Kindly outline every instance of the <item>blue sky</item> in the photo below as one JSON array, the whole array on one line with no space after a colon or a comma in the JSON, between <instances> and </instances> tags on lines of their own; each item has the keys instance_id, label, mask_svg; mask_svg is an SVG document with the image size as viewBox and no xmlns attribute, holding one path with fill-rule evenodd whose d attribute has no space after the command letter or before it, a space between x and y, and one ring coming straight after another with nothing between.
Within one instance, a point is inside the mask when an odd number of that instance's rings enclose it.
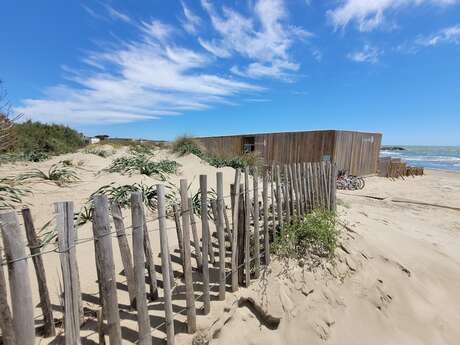
<instances>
[{"instance_id":1,"label":"blue sky","mask_svg":"<svg viewBox=\"0 0 460 345\"><path fill-rule=\"evenodd\" d=\"M2 2L0 14L0 74L16 111L24 113L26 118L70 125L89 135L104 133L114 136L171 139L180 134L204 135L334 128L382 132L386 144L417 144L460 145L460 0L303 0L167 1L161 0L111 1L44 0L40 1L10 0Z\"/></svg>"}]
</instances>

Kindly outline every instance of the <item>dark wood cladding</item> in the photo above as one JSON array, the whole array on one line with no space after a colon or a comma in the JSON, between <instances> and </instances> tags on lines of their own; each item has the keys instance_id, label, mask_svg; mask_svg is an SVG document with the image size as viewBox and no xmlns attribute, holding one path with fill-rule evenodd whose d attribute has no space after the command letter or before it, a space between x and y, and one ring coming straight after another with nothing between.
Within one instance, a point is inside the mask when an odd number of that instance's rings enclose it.
<instances>
[{"instance_id":1,"label":"dark wood cladding","mask_svg":"<svg viewBox=\"0 0 460 345\"><path fill-rule=\"evenodd\" d=\"M254 150L261 153L268 165L274 164L285 164L301 162L314 162L331 159L335 161L339 170L346 170L355 175L363 175L376 173L378 168L378 161L382 135L377 133L369 133L346 131L325 130L321 131L313 131L257 134L211 137L198 138L206 150L213 154L227 157L243 154L243 143L248 142L247 138L254 138Z\"/></svg>"}]
</instances>

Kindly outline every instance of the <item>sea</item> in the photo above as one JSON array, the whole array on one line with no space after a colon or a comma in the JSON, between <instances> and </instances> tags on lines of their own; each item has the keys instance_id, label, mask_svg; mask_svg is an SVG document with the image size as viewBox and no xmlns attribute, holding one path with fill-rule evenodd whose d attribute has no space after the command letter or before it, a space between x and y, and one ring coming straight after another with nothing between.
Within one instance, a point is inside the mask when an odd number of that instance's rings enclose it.
<instances>
[{"instance_id":1,"label":"sea","mask_svg":"<svg viewBox=\"0 0 460 345\"><path fill-rule=\"evenodd\" d=\"M393 147L400 147L406 149L403 151L381 150L380 155L382 157L387 157L400 158L411 166L426 167L424 168L456 171L460 172L460 147L448 146L416 146L390 145Z\"/></svg>"}]
</instances>

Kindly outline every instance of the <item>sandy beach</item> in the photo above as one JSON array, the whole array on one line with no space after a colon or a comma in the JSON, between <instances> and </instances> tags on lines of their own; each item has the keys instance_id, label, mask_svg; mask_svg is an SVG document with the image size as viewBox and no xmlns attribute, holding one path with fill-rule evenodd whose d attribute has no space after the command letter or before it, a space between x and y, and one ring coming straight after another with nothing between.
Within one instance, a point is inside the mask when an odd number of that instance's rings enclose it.
<instances>
[{"instance_id":1,"label":"sandy beach","mask_svg":"<svg viewBox=\"0 0 460 345\"><path fill-rule=\"evenodd\" d=\"M228 293L225 302L212 301L211 313L204 317L200 311L201 302L197 300L199 331L213 344L377 344L457 344L460 334L458 327L460 320L460 254L460 211L454 208L460 207L460 174L451 172L427 170L425 176L395 180L377 177L367 177L364 191L338 191L338 211L342 225L341 243L334 260L312 268L295 263L274 260L264 271L260 279L248 289L241 288L236 294ZM83 163L77 171L81 181L65 188L43 183L33 185L33 194L23 200L30 207L37 230L53 217L53 202L72 200L77 211L99 187L113 182L120 184L139 182L150 184L159 183L156 179L138 175L124 176L100 171L108 166L113 158L125 154L121 149L114 156L105 158L83 153L68 154L40 163L0 165L0 176L17 174L33 168L47 169L53 164L65 159ZM216 184L215 173L222 170L224 176L225 195L229 195L229 186L235 176L232 168L216 169L190 155L185 157L174 157L181 165L179 174L168 179L176 186L180 178L187 178L192 184L190 189L193 194L197 190L199 174L207 174L210 186ZM84 305L90 310L96 310L98 301L93 242L78 245L77 252ZM127 292L117 245L115 237L113 243L117 276L120 287L118 294L123 337L127 344L136 341L137 326L135 313L129 310ZM60 316L59 282L60 268L58 254L52 253L43 255L52 302L56 310L56 318ZM165 337L163 326L164 316L161 300L149 305L152 328L159 327L152 334L154 344L162 344ZM194 336L186 334L185 317L183 313L175 316L176 344L191 344ZM97 344L96 319L89 317L82 331L82 344ZM177 276L173 299L174 312L180 312L185 305L183 285ZM158 266L159 240L156 223L149 223L151 240ZM35 306L39 302L33 264L29 261L29 272L32 283ZM168 220L170 246L177 249L177 241L172 220ZM92 237L90 223L78 229L78 238ZM61 333L56 339L40 339L39 344L63 344L62 328ZM172 157L167 151L160 151L156 157ZM130 224L130 213L124 210L126 225ZM36 318L39 323L41 311L38 305L35 310ZM213 285L218 278L211 272ZM213 296L217 295L216 284L212 291ZM439 206L422 205L418 203L434 204ZM195 296L200 296L199 285Z\"/></svg>"}]
</instances>

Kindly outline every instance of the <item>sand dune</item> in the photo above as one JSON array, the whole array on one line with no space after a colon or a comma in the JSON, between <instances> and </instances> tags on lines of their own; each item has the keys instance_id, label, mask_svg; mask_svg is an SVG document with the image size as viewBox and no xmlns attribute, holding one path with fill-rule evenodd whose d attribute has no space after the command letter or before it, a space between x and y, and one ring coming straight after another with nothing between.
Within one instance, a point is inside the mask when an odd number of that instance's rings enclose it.
<instances>
[{"instance_id":1,"label":"sand dune","mask_svg":"<svg viewBox=\"0 0 460 345\"><path fill-rule=\"evenodd\" d=\"M295 263L274 260L257 281L248 289L241 288L237 294L228 294L225 302L212 301L212 312L206 316L200 315L197 320L200 333L213 344L293 344L458 344L460 313L460 210L391 201L398 198L455 207L460 206L460 174L428 170L426 176L394 181L376 177L368 177L365 190L354 192L339 192L339 213L343 223L340 247L333 262L325 262L311 270ZM66 159L85 162L79 172L82 182L65 188L44 184L34 185L34 194L26 198L38 228L52 217L52 203L56 201L73 200L77 210L94 190L110 182L121 183L143 182L148 184L157 183L155 179L137 175L131 177L98 172L109 165L113 157L103 158L82 153L77 153L54 158L50 161L30 165L0 166L0 177L35 167L46 168L53 163ZM85 306L93 310L97 301L97 290L93 243L77 248ZM173 184L184 177L193 182L191 189L197 189L199 174L208 174L210 186L214 184L216 170L193 156L176 158L182 166L180 175L172 177ZM119 295L124 340L129 344L136 340L136 315L127 308L127 292L120 290ZM57 253L44 256L53 303L59 311L58 283L59 265ZM176 318L176 343L181 344L192 343L193 336L185 334L185 317L179 314ZM160 301L149 306L153 328L161 324L164 319ZM97 341L94 320L90 320L82 331L83 343ZM174 295L175 312L184 306L183 287L178 286ZM220 169L224 174L226 193L234 175L233 168ZM165 336L163 328L153 333L153 344L161 343ZM88 224L77 231L81 238L93 235ZM38 301L33 268L31 263L29 268L33 283L34 300ZM160 248L157 235L153 232L151 239L156 254ZM117 253L115 261L117 272L121 271L121 260ZM175 231L170 230L171 246L176 246ZM167 156L167 152L159 152L158 157ZM118 275L119 282L124 283L124 276ZM36 315L39 320L40 309L36 307ZM52 343L62 343L62 336ZM53 341L47 338L42 344ZM373 199L362 195L378 197ZM129 213L125 212L128 223Z\"/></svg>"}]
</instances>

